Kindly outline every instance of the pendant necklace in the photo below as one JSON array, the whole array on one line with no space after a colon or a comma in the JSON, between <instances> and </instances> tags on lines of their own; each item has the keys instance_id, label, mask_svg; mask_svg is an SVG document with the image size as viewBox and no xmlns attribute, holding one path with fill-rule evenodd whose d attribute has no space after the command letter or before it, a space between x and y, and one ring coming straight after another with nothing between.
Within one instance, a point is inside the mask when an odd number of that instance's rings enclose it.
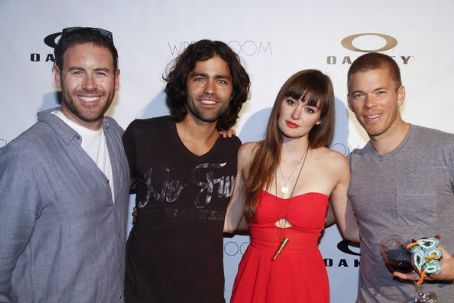
<instances>
[{"instance_id":1,"label":"pendant necklace","mask_svg":"<svg viewBox=\"0 0 454 303\"><path fill-rule=\"evenodd\" d=\"M284 217L280 218L279 213L279 206L277 192L277 173L275 176L275 198L277 215L278 221L276 221L278 230L278 235L281 241L277 249L272 258L272 261L275 261L286 246L289 242L289 238L285 236L285 227L288 221L287 218L293 194L299 179L303 168L305 163L305 161L309 151L309 147L308 147L305 154L300 168L288 200L288 202L285 213ZM285 186L281 187L281 191Z\"/></svg>"},{"instance_id":2,"label":"pendant necklace","mask_svg":"<svg viewBox=\"0 0 454 303\"><path fill-rule=\"evenodd\" d=\"M282 170L280 167L279 169L282 179L282 183L283 183L279 189L281 193L285 195L286 197L289 192L290 188L289 187L289 182L291 181L292 177L297 169L299 165L296 165L287 178L286 177L285 178ZM304 161L307 154L307 151L306 154L301 156L298 161L298 164L302 162L300 161L303 160L302 165L304 165ZM300 170L301 172L301 167ZM304 160L303 158L304 156Z\"/></svg>"}]
</instances>

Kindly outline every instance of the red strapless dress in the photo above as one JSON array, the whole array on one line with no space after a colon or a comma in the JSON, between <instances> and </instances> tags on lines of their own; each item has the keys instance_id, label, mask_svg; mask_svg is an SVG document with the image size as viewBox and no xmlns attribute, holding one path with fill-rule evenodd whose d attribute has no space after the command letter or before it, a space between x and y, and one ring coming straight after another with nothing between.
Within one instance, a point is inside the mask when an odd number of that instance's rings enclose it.
<instances>
[{"instance_id":1,"label":"red strapless dress","mask_svg":"<svg viewBox=\"0 0 454 303\"><path fill-rule=\"evenodd\" d=\"M326 195L319 193L308 193L296 196L290 199L279 198L263 190L258 196L256 214L249 224L250 228L251 241L239 265L238 272L234 283L231 303L311 303L318 303L329 302L329 294L328 277L324 263L318 247L318 241L324 226L328 200ZM272 262L272 257L279 245L283 234L289 241L276 260ZM276 220L285 217L287 212L287 219L293 226L282 230L275 226Z\"/></svg>"}]
</instances>

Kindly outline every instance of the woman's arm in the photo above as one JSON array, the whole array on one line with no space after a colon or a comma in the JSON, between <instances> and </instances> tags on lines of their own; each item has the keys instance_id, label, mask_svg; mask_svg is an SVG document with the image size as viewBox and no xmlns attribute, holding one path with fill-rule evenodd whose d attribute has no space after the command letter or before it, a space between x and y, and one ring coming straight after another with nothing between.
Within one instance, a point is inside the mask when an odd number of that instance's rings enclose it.
<instances>
[{"instance_id":1,"label":"woman's arm","mask_svg":"<svg viewBox=\"0 0 454 303\"><path fill-rule=\"evenodd\" d=\"M343 156L336 168L339 173L338 181L334 189L331 194L330 198L338 227L345 239L350 241L359 243L359 233L356 218L348 198L347 193L350 180L350 169L347 160Z\"/></svg>"},{"instance_id":2,"label":"woman's arm","mask_svg":"<svg viewBox=\"0 0 454 303\"><path fill-rule=\"evenodd\" d=\"M325 228L329 227L334 224L336 223L336 221L332 205L330 202L328 205L328 207L325 220Z\"/></svg>"},{"instance_id":3,"label":"woman's arm","mask_svg":"<svg viewBox=\"0 0 454 303\"><path fill-rule=\"evenodd\" d=\"M243 230L247 230L247 224L244 217L245 191L245 174L251 158L251 153L254 143L244 143L240 148L238 152L238 165L236 177L235 182L234 191L231 199L227 208L224 224L224 233L232 233L239 229Z\"/></svg>"}]
</instances>

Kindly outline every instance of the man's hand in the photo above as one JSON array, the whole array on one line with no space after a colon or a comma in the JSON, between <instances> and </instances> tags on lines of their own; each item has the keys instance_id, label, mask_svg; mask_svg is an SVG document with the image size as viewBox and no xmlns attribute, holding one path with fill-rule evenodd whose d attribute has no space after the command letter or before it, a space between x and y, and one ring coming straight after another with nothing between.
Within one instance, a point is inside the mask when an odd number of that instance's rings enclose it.
<instances>
[{"instance_id":1,"label":"man's hand","mask_svg":"<svg viewBox=\"0 0 454 303\"><path fill-rule=\"evenodd\" d=\"M454 281L454 257L445 249L440 244L439 248L442 252L443 256L440 260L441 266L441 273L438 275L433 275L427 276L423 279L430 281L437 280L447 280ZM405 274L398 272L393 272L393 276L398 278L402 280L419 280L419 275L415 272Z\"/></svg>"},{"instance_id":2,"label":"man's hand","mask_svg":"<svg viewBox=\"0 0 454 303\"><path fill-rule=\"evenodd\" d=\"M235 130L231 128L232 129L219 131L219 134L224 138L230 138L235 135L236 135L236 131Z\"/></svg>"}]
</instances>

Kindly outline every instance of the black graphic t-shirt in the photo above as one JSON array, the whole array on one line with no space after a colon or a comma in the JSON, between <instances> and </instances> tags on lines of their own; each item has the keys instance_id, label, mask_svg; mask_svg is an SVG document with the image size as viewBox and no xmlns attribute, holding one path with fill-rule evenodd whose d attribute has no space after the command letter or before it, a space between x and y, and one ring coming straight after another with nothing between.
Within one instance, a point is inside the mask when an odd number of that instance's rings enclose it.
<instances>
[{"instance_id":1,"label":"black graphic t-shirt","mask_svg":"<svg viewBox=\"0 0 454 303\"><path fill-rule=\"evenodd\" d=\"M142 302L175 303L184 302L211 303L224 302L223 243L222 229L226 207L232 193L237 165L237 152L241 142L237 137L226 139L219 137L212 149L202 156L197 156L187 149L178 136L175 122L168 116L150 119L133 121L124 133L123 140L131 171L131 177L135 180L137 215L136 221L128 239L125 290L126 302Z\"/></svg>"}]
</instances>

